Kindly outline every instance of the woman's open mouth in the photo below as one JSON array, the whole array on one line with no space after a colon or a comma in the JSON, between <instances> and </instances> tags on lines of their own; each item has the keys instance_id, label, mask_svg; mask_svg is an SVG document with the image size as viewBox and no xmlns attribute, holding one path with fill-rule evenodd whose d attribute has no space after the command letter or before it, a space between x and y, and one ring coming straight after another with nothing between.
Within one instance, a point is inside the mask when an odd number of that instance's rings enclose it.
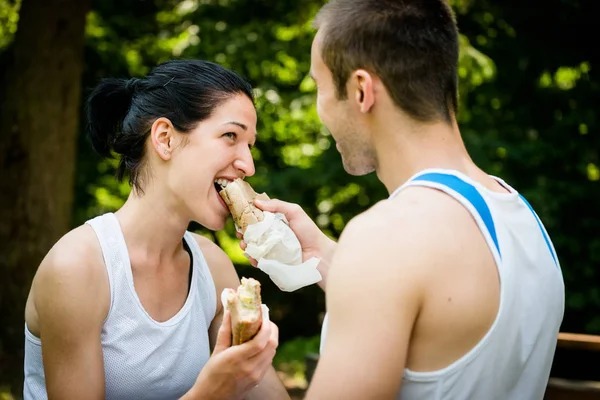
<instances>
[{"instance_id":1,"label":"woman's open mouth","mask_svg":"<svg viewBox=\"0 0 600 400\"><path fill-rule=\"evenodd\" d=\"M214 182L214 186L217 193L217 198L218 196L219 201L223 206L223 207L229 211L229 209L227 205L219 193L231 182L226 179L215 179Z\"/></svg>"},{"instance_id":2,"label":"woman's open mouth","mask_svg":"<svg viewBox=\"0 0 600 400\"><path fill-rule=\"evenodd\" d=\"M219 192L225 188L229 183L230 181L226 179L221 178L219 179L215 179L214 181L214 185L217 190L217 192Z\"/></svg>"}]
</instances>

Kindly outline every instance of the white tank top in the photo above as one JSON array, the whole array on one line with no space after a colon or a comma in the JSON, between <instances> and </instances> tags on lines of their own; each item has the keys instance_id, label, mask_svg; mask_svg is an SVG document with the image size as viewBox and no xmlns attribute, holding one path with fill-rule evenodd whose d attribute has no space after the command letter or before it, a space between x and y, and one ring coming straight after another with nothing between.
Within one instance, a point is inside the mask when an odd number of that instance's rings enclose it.
<instances>
[{"instance_id":1,"label":"white tank top","mask_svg":"<svg viewBox=\"0 0 600 400\"><path fill-rule=\"evenodd\" d=\"M541 221L524 197L499 178L493 177L511 193L495 193L461 173L449 170L429 169L420 172L391 194L390 199L409 186L424 186L441 190L459 201L473 216L494 256L500 279L500 305L496 318L488 332L475 347L457 361L440 370L429 372L416 372L405 368L399 399L406 400L418 399L437 400L479 399L492 400L539 400L543 398L549 377L558 335L564 312L564 283L559 263L551 241ZM322 339L327 332L327 316L322 327Z\"/></svg>"},{"instance_id":2,"label":"white tank top","mask_svg":"<svg viewBox=\"0 0 600 400\"><path fill-rule=\"evenodd\" d=\"M189 293L184 305L175 316L164 322L157 322L145 311L135 291L128 252L118 220L112 212L86 221L95 231L101 246L110 284L110 309L102 328L101 339L104 360L106 399L158 399L162 400L177 399L189 390L195 382L200 371L209 359L210 353L208 329L216 313L216 290L209 268L197 243L191 233L185 232L184 239L190 250L193 259L192 278ZM47 398L42 360L41 341L25 327L24 400Z\"/></svg>"}]
</instances>

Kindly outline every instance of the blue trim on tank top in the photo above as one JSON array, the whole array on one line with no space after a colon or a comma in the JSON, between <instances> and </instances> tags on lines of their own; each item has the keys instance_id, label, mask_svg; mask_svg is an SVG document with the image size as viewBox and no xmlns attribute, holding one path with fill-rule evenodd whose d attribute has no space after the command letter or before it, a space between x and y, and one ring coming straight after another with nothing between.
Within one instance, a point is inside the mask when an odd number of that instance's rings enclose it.
<instances>
[{"instance_id":1,"label":"blue trim on tank top","mask_svg":"<svg viewBox=\"0 0 600 400\"><path fill-rule=\"evenodd\" d=\"M496 248L501 259L502 258L494 223L490 210L485 200L474 186L464 181L455 175L439 173L426 173L416 177L412 181L428 181L446 186L458 193L468 201L470 202L475 209L484 223Z\"/></svg>"},{"instance_id":2,"label":"blue trim on tank top","mask_svg":"<svg viewBox=\"0 0 600 400\"><path fill-rule=\"evenodd\" d=\"M525 199L525 197L520 194L518 195L521 199L527 206L530 210L534 216L537 222L543 237L550 253L551 254L556 266L558 267L558 262L557 257L553 249L549 238L543 226L541 221L535 212L533 208L529 202Z\"/></svg>"}]
</instances>

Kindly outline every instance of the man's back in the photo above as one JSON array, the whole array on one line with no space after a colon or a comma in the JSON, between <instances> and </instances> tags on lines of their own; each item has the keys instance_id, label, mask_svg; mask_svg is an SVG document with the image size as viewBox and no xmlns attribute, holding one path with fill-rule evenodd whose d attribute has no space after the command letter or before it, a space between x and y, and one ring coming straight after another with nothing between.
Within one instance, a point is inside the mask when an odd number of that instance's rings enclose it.
<instances>
[{"instance_id":1,"label":"man's back","mask_svg":"<svg viewBox=\"0 0 600 400\"><path fill-rule=\"evenodd\" d=\"M449 253L448 260L431 283L413 330L400 397L406 399L541 399L546 387L564 307L564 286L557 257L543 226L524 198L502 181L498 182L506 189L505 193L493 191L459 173L442 170L429 170L418 174L397 192L412 186L422 186L440 190L436 195L455 199L452 213L456 218L451 227L455 235L452 239L459 252Z\"/></svg>"},{"instance_id":2,"label":"man's back","mask_svg":"<svg viewBox=\"0 0 600 400\"><path fill-rule=\"evenodd\" d=\"M425 276L419 310L411 332L400 394L400 399L541 399L546 387L564 307L564 284L556 256L547 235L524 199L504 182L505 193L495 192L461 174L445 170L427 170L414 177L390 196L390 200L366 213L374 219L382 212L387 213L388 225L381 228L391 234L403 222L396 216L408 214L424 222L413 227L414 237L408 237L414 252L443 252L439 262L419 265L420 272L400 274L402 280L414 280L414 286L419 286ZM405 253L396 255L397 263L365 265L364 274L380 274L394 280L398 265L414 255ZM391 327L396 322L389 319L401 316L408 304L395 304L394 295L388 294L383 303L389 304L391 316L387 317ZM388 351L393 355L401 351L388 342ZM323 344L327 333L328 317L323 326ZM385 340L373 331L372 341ZM423 245L423 236L431 240ZM381 379L387 373L380 371Z\"/></svg>"}]
</instances>

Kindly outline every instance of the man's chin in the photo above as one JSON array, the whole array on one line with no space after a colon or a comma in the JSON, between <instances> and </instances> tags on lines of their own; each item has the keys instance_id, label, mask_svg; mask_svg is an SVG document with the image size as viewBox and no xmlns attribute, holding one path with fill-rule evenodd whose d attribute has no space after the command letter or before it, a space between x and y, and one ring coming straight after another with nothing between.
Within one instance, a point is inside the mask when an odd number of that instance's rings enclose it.
<instances>
[{"instance_id":1,"label":"man's chin","mask_svg":"<svg viewBox=\"0 0 600 400\"><path fill-rule=\"evenodd\" d=\"M360 163L355 161L353 162L348 161L342 156L342 161L344 169L349 175L356 176L364 176L376 170L370 163Z\"/></svg>"}]
</instances>

